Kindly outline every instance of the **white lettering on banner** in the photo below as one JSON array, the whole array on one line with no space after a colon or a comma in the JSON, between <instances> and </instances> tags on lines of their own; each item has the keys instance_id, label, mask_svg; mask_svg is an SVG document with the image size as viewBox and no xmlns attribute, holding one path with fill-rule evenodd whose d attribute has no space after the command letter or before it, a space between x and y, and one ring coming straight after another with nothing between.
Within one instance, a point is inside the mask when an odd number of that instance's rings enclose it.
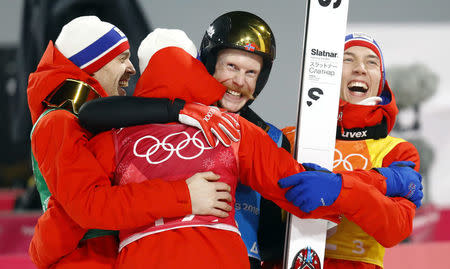
<instances>
[{"instance_id":1,"label":"white lettering on banner","mask_svg":"<svg viewBox=\"0 0 450 269\"><path fill-rule=\"evenodd\" d=\"M337 149L335 147L335 154L336 152L338 156L339 157L335 159L333 164L333 168L339 167L338 166L342 163L344 168L348 171L353 171L354 169L352 163L348 160L352 157L357 157L363 159L364 163L364 166L359 169L361 169L365 170L367 168L368 164L368 159L362 155L357 153L351 154L348 155L343 158L343 154Z\"/></svg>"},{"instance_id":2,"label":"white lettering on banner","mask_svg":"<svg viewBox=\"0 0 450 269\"><path fill-rule=\"evenodd\" d=\"M212 149L212 147L207 146L201 139L196 136L202 132L199 130L191 137L186 131L171 134L165 137L162 142L157 138L151 135L147 135L138 139L135 143L133 148L133 152L137 158L138 157L145 158L149 164L159 164L164 162L168 160L173 154L175 152L179 158L183 159L188 160L194 159L198 157L206 150ZM151 139L156 142L150 147L142 154L138 150L139 143L146 139ZM184 156L181 151L187 147L191 145L191 141L192 145L199 149L198 153L192 156ZM151 160L151 156L161 150L169 152L168 156L167 156L161 160ZM178 135L182 135L186 137L185 139L180 142L176 145L174 145L166 141Z\"/></svg>"},{"instance_id":3,"label":"white lettering on banner","mask_svg":"<svg viewBox=\"0 0 450 269\"><path fill-rule=\"evenodd\" d=\"M22 225L20 230L21 230L22 235L27 236L33 236L35 229L35 227L33 226L26 225Z\"/></svg>"}]
</instances>

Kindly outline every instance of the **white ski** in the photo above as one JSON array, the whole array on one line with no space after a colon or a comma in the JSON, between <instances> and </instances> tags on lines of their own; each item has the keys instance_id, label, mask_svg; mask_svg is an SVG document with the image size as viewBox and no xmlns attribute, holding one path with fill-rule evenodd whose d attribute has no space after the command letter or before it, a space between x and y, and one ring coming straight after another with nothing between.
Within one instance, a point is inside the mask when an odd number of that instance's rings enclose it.
<instances>
[{"instance_id":1,"label":"white ski","mask_svg":"<svg viewBox=\"0 0 450 269\"><path fill-rule=\"evenodd\" d=\"M333 167L334 152L342 69L343 53L349 0L306 0L305 28L304 33L302 67L299 91L299 102L297 122L297 132L295 150L296 159L300 162L314 162L332 171ZM300 219L294 216L290 215L288 219L285 249L284 268L309 268L314 269L323 268L328 221L324 220Z\"/></svg>"}]
</instances>

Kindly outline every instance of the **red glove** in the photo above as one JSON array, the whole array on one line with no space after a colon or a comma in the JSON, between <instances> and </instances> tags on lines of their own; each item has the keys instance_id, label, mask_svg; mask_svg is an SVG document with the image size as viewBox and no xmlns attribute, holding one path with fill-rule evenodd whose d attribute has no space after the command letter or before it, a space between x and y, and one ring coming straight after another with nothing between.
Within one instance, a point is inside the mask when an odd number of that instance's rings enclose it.
<instances>
[{"instance_id":1,"label":"red glove","mask_svg":"<svg viewBox=\"0 0 450 269\"><path fill-rule=\"evenodd\" d=\"M187 103L179 113L178 119L180 123L195 127L200 129L205 137L209 145L213 147L217 145L218 141L215 140L214 135L224 146L229 147L231 144L231 140L236 143L240 138L240 126L237 120L227 113L219 111L219 108L212 106L208 106L197 103Z\"/></svg>"}]
</instances>

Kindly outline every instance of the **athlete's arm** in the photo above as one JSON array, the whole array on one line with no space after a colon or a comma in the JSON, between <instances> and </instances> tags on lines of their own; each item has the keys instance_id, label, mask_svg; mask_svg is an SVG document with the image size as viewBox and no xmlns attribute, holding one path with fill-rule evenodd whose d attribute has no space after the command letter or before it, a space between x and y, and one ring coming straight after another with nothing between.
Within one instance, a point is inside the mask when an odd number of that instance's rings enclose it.
<instances>
[{"instance_id":1,"label":"athlete's arm","mask_svg":"<svg viewBox=\"0 0 450 269\"><path fill-rule=\"evenodd\" d=\"M184 100L176 99L172 102L170 99L160 98L149 98L126 96L114 96L112 97L100 98L87 103L82 106L79 112L79 117L81 125L92 133L96 133L112 129L151 123L165 123L178 121L182 123L201 129L210 146L216 145L214 136L227 147L231 144L230 140L239 141L239 126L236 126L229 122L217 108L205 106L200 104L194 103L185 104Z\"/></svg>"},{"instance_id":2,"label":"athlete's arm","mask_svg":"<svg viewBox=\"0 0 450 269\"><path fill-rule=\"evenodd\" d=\"M277 184L278 179L300 172L304 171L304 167L299 164L285 151L278 148L268 136L263 136L260 131L244 120L240 119L242 134L239 151L240 176L243 183L250 186L267 198L272 200L280 206L299 217L316 218L328 217L337 214L344 214L385 246L392 246L407 237L411 231L415 208L414 204L403 198L388 198L375 187L361 181L357 174L346 172L342 173L342 190L333 205L326 207L320 207L308 214L299 210L287 201L284 196L286 191L279 188Z\"/></svg>"},{"instance_id":3,"label":"athlete's arm","mask_svg":"<svg viewBox=\"0 0 450 269\"><path fill-rule=\"evenodd\" d=\"M46 211L40 216L34 230L33 236L30 243L28 253L32 261L39 269L44 268L49 268L60 259L75 250L76 250L80 241L88 230L80 226L70 218L59 204L53 200L51 200Z\"/></svg>"},{"instance_id":4,"label":"athlete's arm","mask_svg":"<svg viewBox=\"0 0 450 269\"><path fill-rule=\"evenodd\" d=\"M182 216L191 213L191 203L188 188L185 182L166 182L158 179L146 181L139 183L132 183L121 186L112 186L108 176L93 155L86 147L87 137L86 132L82 129L74 115L64 110L58 110L49 113L40 120L34 130L32 138L32 150L52 195L61 205L69 216L83 228L92 228L116 230L132 228L150 223L156 218L164 216ZM157 199L167 199L164 210L158 206Z\"/></svg>"},{"instance_id":5,"label":"athlete's arm","mask_svg":"<svg viewBox=\"0 0 450 269\"><path fill-rule=\"evenodd\" d=\"M151 123L160 123L177 122L180 110L184 107L185 101L178 99L172 102L169 98L148 98L128 96L112 96L110 97L96 99L86 103L80 108L79 115L80 123L84 128L93 133L97 133L117 128L132 126Z\"/></svg>"}]
</instances>

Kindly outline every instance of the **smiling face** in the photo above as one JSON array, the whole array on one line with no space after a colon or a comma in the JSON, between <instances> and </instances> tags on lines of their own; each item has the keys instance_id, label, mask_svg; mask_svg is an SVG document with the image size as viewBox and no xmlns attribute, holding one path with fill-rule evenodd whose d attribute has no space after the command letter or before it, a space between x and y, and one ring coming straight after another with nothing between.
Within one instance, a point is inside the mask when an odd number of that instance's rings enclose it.
<instances>
[{"instance_id":1,"label":"smiling face","mask_svg":"<svg viewBox=\"0 0 450 269\"><path fill-rule=\"evenodd\" d=\"M343 100L355 104L369 97L377 96L381 79L381 62L378 56L370 48L359 46L353 46L344 51L344 55L342 75L340 97Z\"/></svg>"},{"instance_id":2,"label":"smiling face","mask_svg":"<svg viewBox=\"0 0 450 269\"><path fill-rule=\"evenodd\" d=\"M230 112L238 112L250 99L254 99L253 94L255 90L257 80L261 70L263 62L262 57L256 54L237 49L223 49L218 54L215 69L213 76L222 84L228 88L222 99L218 103L219 106Z\"/></svg>"},{"instance_id":3,"label":"smiling face","mask_svg":"<svg viewBox=\"0 0 450 269\"><path fill-rule=\"evenodd\" d=\"M114 59L97 71L92 75L101 85L109 96L125 95L126 93L123 87L127 87L131 76L135 74L136 72L130 60L130 51L126 50L121 54L115 57Z\"/></svg>"}]
</instances>

